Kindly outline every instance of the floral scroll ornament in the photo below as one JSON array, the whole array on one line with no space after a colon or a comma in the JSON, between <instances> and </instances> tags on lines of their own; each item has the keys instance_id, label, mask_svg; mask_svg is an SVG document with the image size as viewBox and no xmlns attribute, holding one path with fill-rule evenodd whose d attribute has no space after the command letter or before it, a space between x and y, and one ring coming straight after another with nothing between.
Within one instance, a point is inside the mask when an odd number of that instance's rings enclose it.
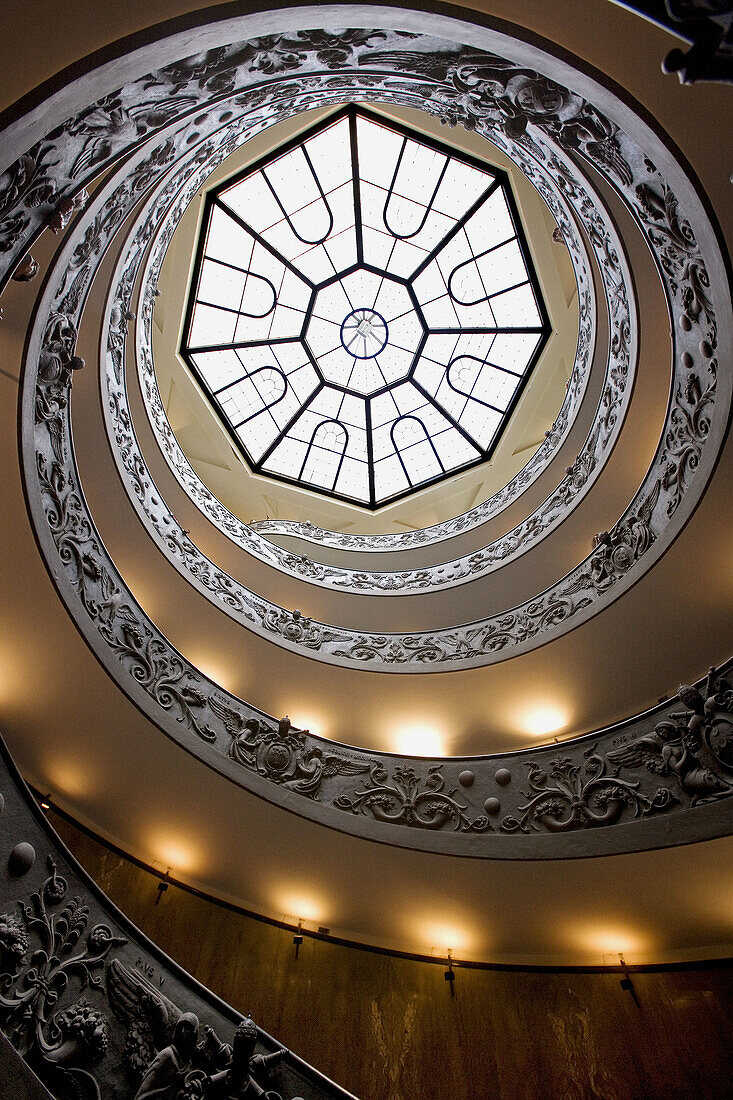
<instances>
[{"instance_id":1,"label":"floral scroll ornament","mask_svg":"<svg viewBox=\"0 0 733 1100\"><path fill-rule=\"evenodd\" d=\"M250 1018L241 1021L230 1044L221 1041L211 1025L200 1026L196 1013L182 1010L160 991L164 978L155 986L140 972L110 954L129 943L101 922L90 927L91 911L87 900L79 896L67 901L68 885L51 856L47 858L48 875L28 903L19 901L20 915L0 914L0 1027L11 1043L59 1100L99 1100L103 1096L126 1096L140 1100L201 1100L210 1097L266 1096L272 1100L283 1100L280 1092L273 1089L271 1081L287 1051L282 1047L270 1053L255 1053L259 1038L256 1026Z\"/></svg>"},{"instance_id":2,"label":"floral scroll ornament","mask_svg":"<svg viewBox=\"0 0 733 1100\"><path fill-rule=\"evenodd\" d=\"M79 993L88 988L102 989L102 980L96 972L104 967L109 950L127 943L104 924L97 924L87 932L90 915L89 906L77 896L58 909L67 894L68 885L49 855L47 862L49 875L27 904L20 902L21 919L7 915L0 916L0 1027L21 1055L62 1095L93 1098L99 1096L97 1082L88 1069L103 1058L108 1047L109 1025L105 1015L82 996L72 999L72 989ZM32 941L38 942L30 955Z\"/></svg>"},{"instance_id":3,"label":"floral scroll ornament","mask_svg":"<svg viewBox=\"0 0 733 1100\"><path fill-rule=\"evenodd\" d=\"M529 761L529 790L523 794L528 801L518 807L518 816L508 815L503 818L499 829L504 832L529 831L543 827L551 833L592 826L613 824L619 821L626 806L633 808L633 816L645 815L668 808L678 800L666 787L659 788L650 799L639 791L640 781L619 780L613 773L608 774L607 764L594 747L585 752L585 761L582 765L567 757L559 757L552 761L548 773L535 761Z\"/></svg>"},{"instance_id":4,"label":"floral scroll ornament","mask_svg":"<svg viewBox=\"0 0 733 1100\"><path fill-rule=\"evenodd\" d=\"M419 777L411 766L401 765L395 768L391 778L385 767L379 761L371 764L369 779L362 788L349 795L339 796L334 803L338 808L356 814L369 814L378 821L437 831L452 821L455 830L483 832L491 828L488 818L483 815L472 820L466 814L467 805L454 799L455 789L445 790L445 779L442 773L442 765L431 766L426 777Z\"/></svg>"}]
</instances>

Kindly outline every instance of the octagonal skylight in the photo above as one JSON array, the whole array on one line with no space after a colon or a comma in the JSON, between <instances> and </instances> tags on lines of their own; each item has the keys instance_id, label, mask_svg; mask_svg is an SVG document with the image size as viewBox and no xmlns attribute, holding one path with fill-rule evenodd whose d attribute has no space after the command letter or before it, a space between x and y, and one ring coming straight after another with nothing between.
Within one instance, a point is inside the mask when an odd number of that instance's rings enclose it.
<instances>
[{"instance_id":1,"label":"octagonal skylight","mask_svg":"<svg viewBox=\"0 0 733 1100\"><path fill-rule=\"evenodd\" d=\"M362 108L350 105L207 194L180 351L241 452L256 472L373 509L486 460L494 448L550 331L507 177L501 171Z\"/></svg>"}]
</instances>

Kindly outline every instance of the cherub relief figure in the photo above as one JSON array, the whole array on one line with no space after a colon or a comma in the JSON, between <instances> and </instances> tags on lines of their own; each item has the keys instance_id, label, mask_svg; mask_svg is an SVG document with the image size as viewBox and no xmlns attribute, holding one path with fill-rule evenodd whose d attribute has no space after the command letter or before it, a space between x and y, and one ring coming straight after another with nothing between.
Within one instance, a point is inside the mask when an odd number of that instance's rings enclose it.
<instances>
[{"instance_id":1,"label":"cherub relief figure","mask_svg":"<svg viewBox=\"0 0 733 1100\"><path fill-rule=\"evenodd\" d=\"M256 1100L263 1098L270 1100L280 1100L280 1094L269 1090L264 1086L285 1052L284 1048L269 1055L256 1055L257 1029L253 1021L248 1017L240 1023L234 1037L230 1063L225 1069L211 1076L211 1089L209 1095L220 1100Z\"/></svg>"},{"instance_id":2,"label":"cherub relief figure","mask_svg":"<svg viewBox=\"0 0 733 1100\"><path fill-rule=\"evenodd\" d=\"M133 1100L281 1100L280 1093L267 1088L268 1081L286 1051L282 1049L268 1055L255 1054L258 1035L256 1025L248 1018L242 1021L236 1031L232 1046L222 1043L211 1027L205 1027L201 1042L198 1016L190 1012L182 1012L140 973L116 960L112 960L107 969L108 994L116 1016L127 1024L126 1059L129 1070L139 1081Z\"/></svg>"},{"instance_id":3,"label":"cherub relief figure","mask_svg":"<svg viewBox=\"0 0 733 1100\"><path fill-rule=\"evenodd\" d=\"M672 712L667 718L657 723L653 731L607 754L609 761L622 767L637 767L641 765L658 774L674 774L683 792L689 796L691 804L713 800L733 792L733 761L730 754L733 741L733 692L725 680L717 678L716 669L710 668L703 692L688 685L680 685L678 692L680 701L686 709Z\"/></svg>"},{"instance_id":4,"label":"cherub relief figure","mask_svg":"<svg viewBox=\"0 0 733 1100\"><path fill-rule=\"evenodd\" d=\"M115 1014L127 1027L125 1050L126 1062L131 1073L139 1082L134 1100L178 1100L203 1096L210 1056L206 1044L199 1045L199 1019L194 1013L182 1012L139 972L114 959L107 967L107 984L110 1003Z\"/></svg>"},{"instance_id":5,"label":"cherub relief figure","mask_svg":"<svg viewBox=\"0 0 733 1100\"><path fill-rule=\"evenodd\" d=\"M196 1052L199 1032L199 1019L194 1013L183 1013L176 1022L171 1043L158 1052L148 1067L135 1096L136 1100L173 1100L180 1087L185 1084L193 1057ZM199 1071L202 1084L205 1075Z\"/></svg>"}]
</instances>

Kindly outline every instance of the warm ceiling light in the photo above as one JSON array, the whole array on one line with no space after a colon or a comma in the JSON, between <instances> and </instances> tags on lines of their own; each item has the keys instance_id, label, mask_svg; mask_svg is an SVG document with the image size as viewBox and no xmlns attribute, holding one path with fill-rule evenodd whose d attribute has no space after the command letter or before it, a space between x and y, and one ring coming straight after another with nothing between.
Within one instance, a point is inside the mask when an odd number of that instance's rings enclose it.
<instances>
[{"instance_id":1,"label":"warm ceiling light","mask_svg":"<svg viewBox=\"0 0 733 1100\"><path fill-rule=\"evenodd\" d=\"M606 955L634 954L644 951L648 945L647 939L639 933L624 926L595 924L578 928L573 938L576 945L587 951L595 954Z\"/></svg>"},{"instance_id":2,"label":"warm ceiling light","mask_svg":"<svg viewBox=\"0 0 733 1100\"><path fill-rule=\"evenodd\" d=\"M442 757L447 755L445 736L433 727L420 725L414 725L396 730L394 737L394 751L407 756Z\"/></svg>"},{"instance_id":3,"label":"warm ceiling light","mask_svg":"<svg viewBox=\"0 0 733 1100\"><path fill-rule=\"evenodd\" d=\"M156 862L167 868L174 873L181 871L191 870L197 861L195 856L191 849L184 846L177 840L170 840L161 837L152 847L156 854Z\"/></svg>"},{"instance_id":4,"label":"warm ceiling light","mask_svg":"<svg viewBox=\"0 0 733 1100\"><path fill-rule=\"evenodd\" d=\"M325 736L324 732L326 725L322 718L311 712L299 709L296 703L295 708L291 707L288 712L291 724L295 729L307 731L316 736Z\"/></svg>"},{"instance_id":5,"label":"warm ceiling light","mask_svg":"<svg viewBox=\"0 0 733 1100\"><path fill-rule=\"evenodd\" d=\"M454 957L466 950L470 944L470 939L465 930L451 923L434 923L428 922L418 926L416 930L421 941L428 945L433 954L443 957L447 957L449 950Z\"/></svg>"},{"instance_id":6,"label":"warm ceiling light","mask_svg":"<svg viewBox=\"0 0 733 1100\"><path fill-rule=\"evenodd\" d=\"M317 923L323 919L324 911L324 906L311 896L298 893L286 893L279 896L278 907L283 911L286 923L299 922L308 922Z\"/></svg>"},{"instance_id":7,"label":"warm ceiling light","mask_svg":"<svg viewBox=\"0 0 733 1100\"><path fill-rule=\"evenodd\" d=\"M235 683L230 670L220 660L217 656L204 652L200 652L193 647L185 647L186 654L191 663L205 676L215 684L236 694L241 694L243 685Z\"/></svg>"},{"instance_id":8,"label":"warm ceiling light","mask_svg":"<svg viewBox=\"0 0 733 1100\"><path fill-rule=\"evenodd\" d=\"M76 796L89 793L90 784L87 775L74 764L67 761L62 761L57 764L52 761L45 768L47 778L51 782L47 785L54 790L69 796Z\"/></svg>"},{"instance_id":9,"label":"warm ceiling light","mask_svg":"<svg viewBox=\"0 0 733 1100\"><path fill-rule=\"evenodd\" d=\"M556 705L547 703L530 706L521 711L519 715L519 725L523 731L534 736L545 736L555 733L567 725L569 719L567 712Z\"/></svg>"}]
</instances>

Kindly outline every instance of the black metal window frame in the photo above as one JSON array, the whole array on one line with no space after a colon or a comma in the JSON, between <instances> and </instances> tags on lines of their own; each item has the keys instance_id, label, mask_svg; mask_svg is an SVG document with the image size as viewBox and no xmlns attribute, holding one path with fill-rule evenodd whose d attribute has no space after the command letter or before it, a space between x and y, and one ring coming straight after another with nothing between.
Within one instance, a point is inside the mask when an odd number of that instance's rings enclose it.
<instances>
[{"instance_id":1,"label":"black metal window frame","mask_svg":"<svg viewBox=\"0 0 733 1100\"><path fill-rule=\"evenodd\" d=\"M206 193L190 281L179 353L234 445L254 473L373 512L468 471L491 459L551 334L552 329L510 179L503 169L359 104L347 104L274 149ZM386 215L408 139L493 176L486 189L406 279L364 262L356 125L359 116L399 134L404 140L383 210ZM354 201L357 262L316 284L219 199L220 193L261 171L294 235L305 244L319 244L331 234L314 243L303 240L264 172L266 166L345 118L349 119L354 186ZM241 226L250 236L311 289L299 335L198 346L188 342L196 301L223 309L228 308L196 298L205 255L212 210L216 205ZM318 291L359 270L365 270L405 287L423 331L405 376L370 392L368 396L325 378L305 337ZM516 239L528 277L517 285L529 284L540 319L540 325L469 328L429 328L412 284L498 188L502 189L515 235L456 265L446 282L449 296L462 305L476 305L455 299L450 286L457 269ZM284 377L286 390L267 410L286 396L291 384L277 361L241 375L216 391L211 389L191 357L197 353L300 342L319 381L258 459L253 459L235 429L259 414L233 425L217 400L219 393L270 366ZM369 502L302 481L297 477L265 470L264 464L294 426L306 406L326 387L359 397L365 404L367 449L370 498ZM371 425L371 401L407 380L477 452L477 457L413 486L398 447L394 450L410 485L387 498L376 500ZM490 335L506 333L536 333L539 339L522 375L467 354L455 356L445 368L446 385L460 395L501 413L502 419L486 449L413 377L429 335L468 335L476 333ZM520 379L504 411L455 387L448 376L454 362L467 356ZM229 310L239 315L263 318L274 312L277 305L276 287L263 276L249 272L272 287L276 298L265 314L249 314L240 310ZM442 464L430 435L417 411L397 416L393 425L406 417L420 421L441 468ZM333 226L333 214L305 149L306 158ZM394 235L383 216L386 231L396 240L406 240L419 233L430 211L429 205L420 227L410 235ZM323 415L322 421L338 423L348 435L350 428L336 417ZM430 201L435 199L446 168L447 160ZM514 288L509 287L478 300L484 301ZM228 265L244 273L249 269Z\"/></svg>"}]
</instances>

